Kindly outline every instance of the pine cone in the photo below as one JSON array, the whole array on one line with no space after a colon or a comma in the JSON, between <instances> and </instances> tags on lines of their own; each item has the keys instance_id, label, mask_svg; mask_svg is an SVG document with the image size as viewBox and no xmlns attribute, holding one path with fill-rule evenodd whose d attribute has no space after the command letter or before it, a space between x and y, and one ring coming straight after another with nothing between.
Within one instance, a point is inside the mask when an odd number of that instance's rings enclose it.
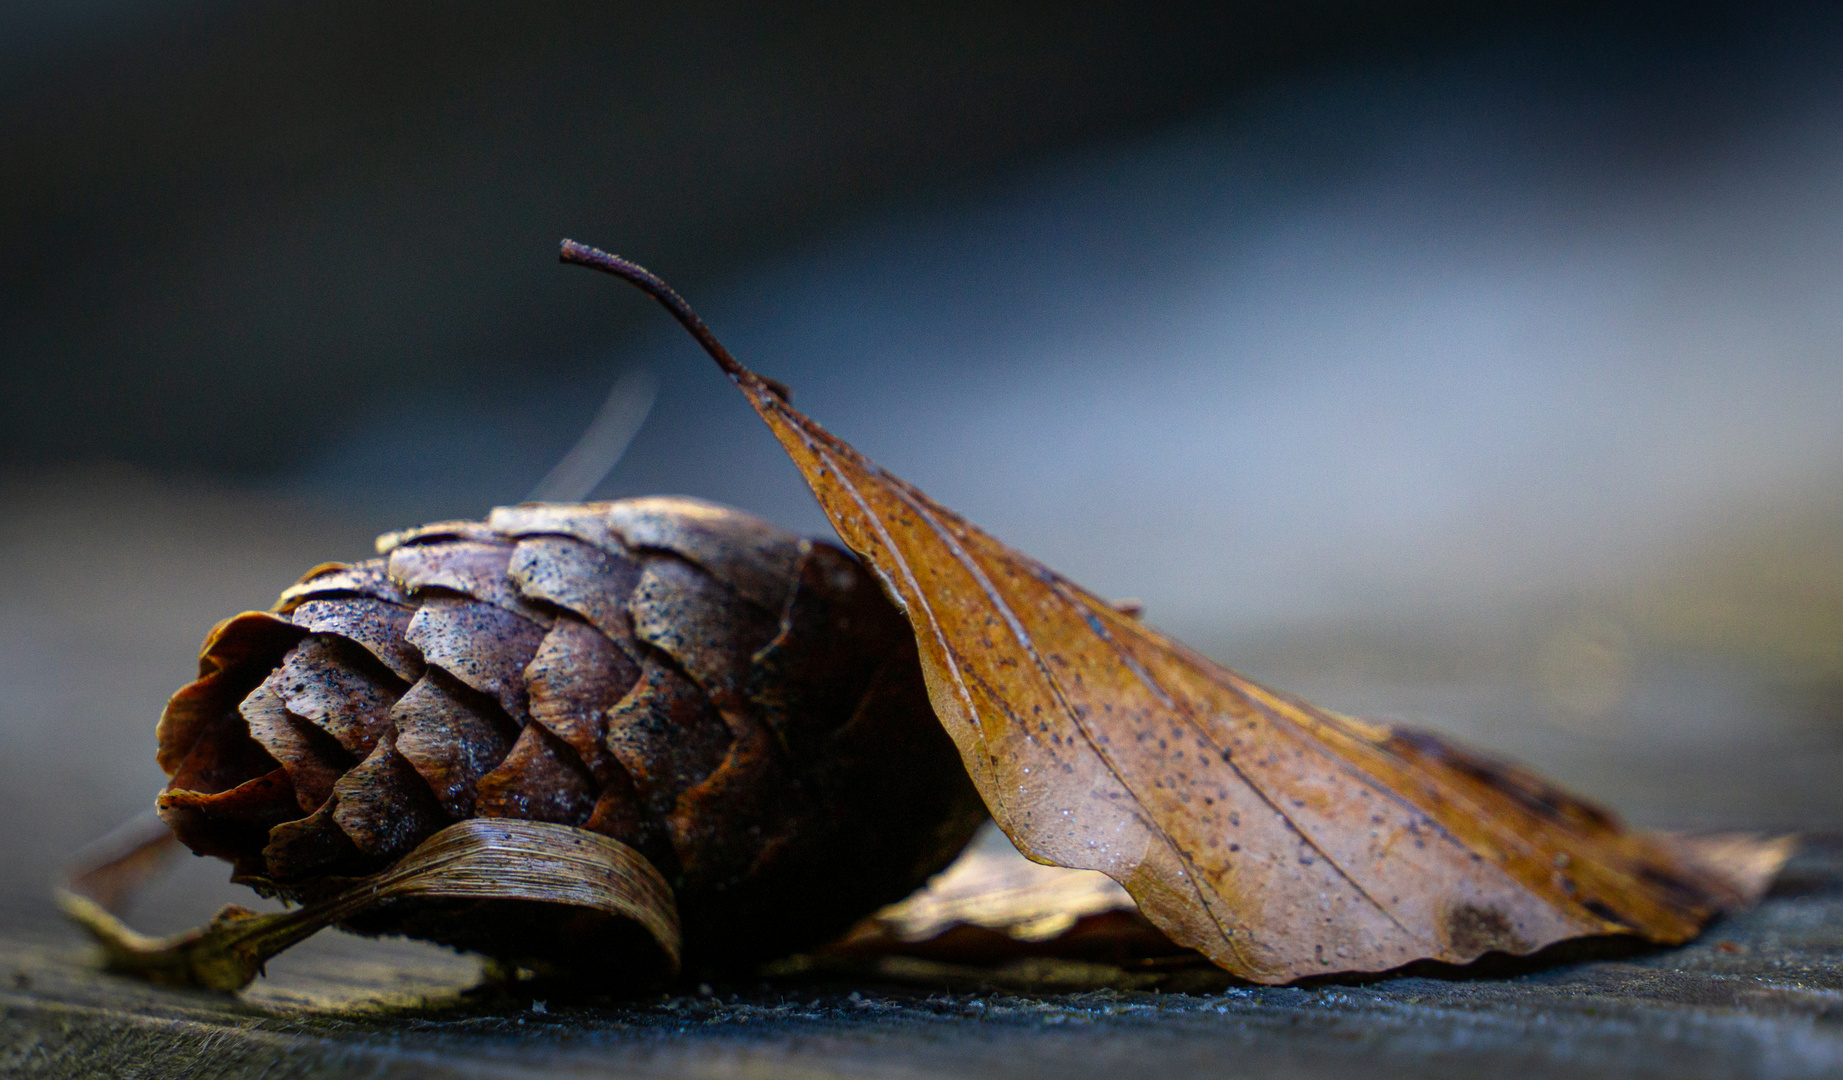
<instances>
[{"instance_id":1,"label":"pine cone","mask_svg":"<svg viewBox=\"0 0 1843 1080\"><path fill-rule=\"evenodd\" d=\"M335 881L385 868L446 824L474 817L522 818L592 829L640 851L673 887L690 964L752 960L815 944L921 883L959 851L984 812L928 702L909 626L856 561L834 545L799 539L747 514L688 499L652 498L600 504L529 504L495 510L486 522L444 522L380 538L381 560L314 568L267 613L245 613L215 627L202 649L200 678L174 694L159 724L159 761L171 779L158 801L160 815L192 850L232 860L235 879L292 900L310 900ZM393 907L354 925L364 932L403 932L493 952L510 915Z\"/></svg>"}]
</instances>

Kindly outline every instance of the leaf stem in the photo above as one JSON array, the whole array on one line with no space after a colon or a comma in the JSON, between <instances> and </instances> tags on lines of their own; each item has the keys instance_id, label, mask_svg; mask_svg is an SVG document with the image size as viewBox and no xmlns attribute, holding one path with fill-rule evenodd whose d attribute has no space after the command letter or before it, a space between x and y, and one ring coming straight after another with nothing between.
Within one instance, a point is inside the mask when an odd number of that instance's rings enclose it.
<instances>
[{"instance_id":1,"label":"leaf stem","mask_svg":"<svg viewBox=\"0 0 1843 1080\"><path fill-rule=\"evenodd\" d=\"M560 262L594 268L622 279L657 300L698 342L726 373L736 382L760 384L785 402L790 396L787 387L776 380L759 375L744 367L727 349L684 299L660 277L630 260L572 240L564 239L560 247Z\"/></svg>"}]
</instances>

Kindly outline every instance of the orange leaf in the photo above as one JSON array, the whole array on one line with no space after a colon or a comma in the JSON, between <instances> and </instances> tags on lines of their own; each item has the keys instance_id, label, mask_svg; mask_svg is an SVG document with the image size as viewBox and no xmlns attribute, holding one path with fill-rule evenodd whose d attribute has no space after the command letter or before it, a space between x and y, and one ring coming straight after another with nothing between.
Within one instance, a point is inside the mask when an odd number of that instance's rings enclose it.
<instances>
[{"instance_id":1,"label":"orange leaf","mask_svg":"<svg viewBox=\"0 0 1843 1080\"><path fill-rule=\"evenodd\" d=\"M1711 916L1754 901L1791 848L1787 841L1728 840L1718 849L1625 828L1605 812L1523 771L1474 756L1431 737L1341 716L1253 682L1166 637L976 527L870 461L789 405L784 389L739 365L663 281L623 259L565 241L563 258L619 275L659 298L728 372L801 470L844 542L872 567L915 631L932 704L996 821L1026 855L1039 862L1101 871L1122 884L1156 926L1238 976L1269 984L1334 972L1387 970L1423 958L1463 964L1492 949L1520 955L1581 934L1632 933L1663 944L1687 941Z\"/></svg>"}]
</instances>

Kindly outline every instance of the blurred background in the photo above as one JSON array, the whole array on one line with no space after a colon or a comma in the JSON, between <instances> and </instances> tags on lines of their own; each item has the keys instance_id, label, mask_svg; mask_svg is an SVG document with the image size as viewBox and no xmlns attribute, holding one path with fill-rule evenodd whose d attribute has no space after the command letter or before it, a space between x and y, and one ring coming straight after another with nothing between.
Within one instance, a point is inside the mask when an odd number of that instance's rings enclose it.
<instances>
[{"instance_id":1,"label":"blurred background","mask_svg":"<svg viewBox=\"0 0 1843 1080\"><path fill-rule=\"evenodd\" d=\"M151 726L213 621L272 599L312 563L365 556L376 532L520 500L575 441L619 378L655 380L657 404L597 497L682 492L739 505L804 532L829 531L798 476L745 404L663 313L612 280L555 262L564 235L635 257L672 281L744 361L791 384L803 409L948 505L1101 593L1144 600L1150 620L1246 672L1340 709L1441 729L1533 765L1651 825L1843 829L1843 17L1806 6L1365 1L855 5L412 4L397 0L16 0L0 9L0 886L0 924L51 926L43 882L71 848L148 805L159 784ZM222 882L223 866L198 863L171 890Z\"/></svg>"}]
</instances>

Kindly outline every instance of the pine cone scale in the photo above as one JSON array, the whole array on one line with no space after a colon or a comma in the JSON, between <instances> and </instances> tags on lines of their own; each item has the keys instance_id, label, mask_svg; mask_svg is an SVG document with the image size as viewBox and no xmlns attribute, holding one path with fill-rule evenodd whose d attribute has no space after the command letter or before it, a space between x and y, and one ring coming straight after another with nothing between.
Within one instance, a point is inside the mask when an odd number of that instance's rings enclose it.
<instances>
[{"instance_id":1,"label":"pine cone scale","mask_svg":"<svg viewBox=\"0 0 1843 1080\"><path fill-rule=\"evenodd\" d=\"M619 776L626 780L626 771L607 746L607 714L638 680L639 666L615 642L594 627L571 616L559 617L525 671L532 719L570 747L599 784L608 784Z\"/></svg>"},{"instance_id":2,"label":"pine cone scale","mask_svg":"<svg viewBox=\"0 0 1843 1080\"><path fill-rule=\"evenodd\" d=\"M497 532L519 541L551 537L573 540L590 549L598 551L629 564L637 578L639 567L635 551L616 530L607 504L522 504L517 506L496 508L488 515L487 524ZM619 593L624 597L630 588Z\"/></svg>"},{"instance_id":3,"label":"pine cone scale","mask_svg":"<svg viewBox=\"0 0 1843 1080\"><path fill-rule=\"evenodd\" d=\"M476 691L495 700L508 716L522 725L528 711L528 698L523 679L523 671L533 658L546 632L546 627L492 604L445 592L426 594L404 637L421 652L426 662Z\"/></svg>"},{"instance_id":4,"label":"pine cone scale","mask_svg":"<svg viewBox=\"0 0 1843 1080\"><path fill-rule=\"evenodd\" d=\"M266 678L267 670L259 666L262 658L290 647L304 635L300 628L267 612L248 612L218 624L208 636L201 652L199 678L176 692L169 701L156 729L158 763L181 788L191 785L179 782L178 772L206 733L220 733L231 720L226 715L244 695Z\"/></svg>"},{"instance_id":5,"label":"pine cone scale","mask_svg":"<svg viewBox=\"0 0 1843 1080\"><path fill-rule=\"evenodd\" d=\"M434 589L446 590L498 608L541 626L549 626L550 614L527 601L507 574L513 552L513 545L502 538L497 542L445 540L395 548L388 555L387 572L391 580L413 596Z\"/></svg>"},{"instance_id":6,"label":"pine cone scale","mask_svg":"<svg viewBox=\"0 0 1843 1080\"><path fill-rule=\"evenodd\" d=\"M480 817L507 817L579 826L591 816L598 799L597 784L575 754L540 723L528 723L501 764L479 780L474 814Z\"/></svg>"},{"instance_id":7,"label":"pine cone scale","mask_svg":"<svg viewBox=\"0 0 1843 1080\"><path fill-rule=\"evenodd\" d=\"M271 828L299 815L298 805L285 771L278 768L224 790L211 793L173 789L163 794L158 804L161 815L182 835L193 837L188 842L197 853L222 856L240 864L251 845L261 843Z\"/></svg>"},{"instance_id":8,"label":"pine cone scale","mask_svg":"<svg viewBox=\"0 0 1843 1080\"><path fill-rule=\"evenodd\" d=\"M385 735L369 756L334 785L331 820L369 860L370 865L383 865L407 853L416 844L450 822L424 779L407 757L400 752L391 736ZM270 866L266 869L280 882L289 878L275 873L281 867Z\"/></svg>"},{"instance_id":9,"label":"pine cone scale","mask_svg":"<svg viewBox=\"0 0 1843 1080\"><path fill-rule=\"evenodd\" d=\"M874 673L887 656L904 649L909 629L869 579L837 549L815 545L800 561L798 586L790 596L775 637L754 654L747 695L786 752L799 757L815 753L829 732L816 718L849 715L866 693Z\"/></svg>"},{"instance_id":10,"label":"pine cone scale","mask_svg":"<svg viewBox=\"0 0 1843 1080\"><path fill-rule=\"evenodd\" d=\"M305 818L276 825L270 830L267 843L260 854L262 876L308 879L317 874L336 874L365 863L365 856L335 818L339 807L336 781L335 790L321 806ZM350 777L356 769L346 773Z\"/></svg>"},{"instance_id":11,"label":"pine cone scale","mask_svg":"<svg viewBox=\"0 0 1843 1080\"><path fill-rule=\"evenodd\" d=\"M507 572L524 596L574 613L621 647L631 657L638 658L626 607L641 577L641 566L623 552L605 551L568 536L532 535L519 538Z\"/></svg>"},{"instance_id":12,"label":"pine cone scale","mask_svg":"<svg viewBox=\"0 0 1843 1080\"><path fill-rule=\"evenodd\" d=\"M325 563L308 572L301 580L282 593L276 606L276 611L288 613L308 599L327 598L366 597L404 608L414 607L413 602L388 576L385 565L373 560L361 564Z\"/></svg>"},{"instance_id":13,"label":"pine cone scale","mask_svg":"<svg viewBox=\"0 0 1843 1080\"><path fill-rule=\"evenodd\" d=\"M432 662L431 670L403 695L391 712L396 750L422 778L450 821L473 817L477 781L500 765L516 739L519 729L492 699L475 691Z\"/></svg>"},{"instance_id":14,"label":"pine cone scale","mask_svg":"<svg viewBox=\"0 0 1843 1080\"><path fill-rule=\"evenodd\" d=\"M406 689L406 684L377 664L374 654L344 636L315 632L305 637L286 655L280 668L267 680L290 714L310 723L331 737L356 760L369 754L379 737L393 726L389 715ZM285 765L288 759L277 755Z\"/></svg>"},{"instance_id":15,"label":"pine cone scale","mask_svg":"<svg viewBox=\"0 0 1843 1080\"><path fill-rule=\"evenodd\" d=\"M640 800L655 817L663 818L675 805L680 793L702 781L722 763L733 735L721 715L699 688L662 657L648 657L633 688L609 711L606 747L627 773Z\"/></svg>"},{"instance_id":16,"label":"pine cone scale","mask_svg":"<svg viewBox=\"0 0 1843 1080\"><path fill-rule=\"evenodd\" d=\"M608 520L630 550L652 549L669 552L696 565L716 579L726 583L766 612L780 613L796 579L797 565L807 543L755 517L685 499L655 497L629 500L609 506Z\"/></svg>"},{"instance_id":17,"label":"pine cone scale","mask_svg":"<svg viewBox=\"0 0 1843 1080\"><path fill-rule=\"evenodd\" d=\"M761 791L782 788L787 782L768 733L752 726L731 742L722 762L705 779L683 791L665 818L687 890L724 889L759 869L760 864L780 848L813 808L803 800L781 799L764 808L752 796Z\"/></svg>"},{"instance_id":18,"label":"pine cone scale","mask_svg":"<svg viewBox=\"0 0 1843 1080\"><path fill-rule=\"evenodd\" d=\"M305 600L286 612L295 624L313 633L332 635L351 641L372 655L405 685L412 683L422 675L425 665L421 655L406 639L405 634L415 609L371 597L349 596Z\"/></svg>"},{"instance_id":19,"label":"pine cone scale","mask_svg":"<svg viewBox=\"0 0 1843 1080\"><path fill-rule=\"evenodd\" d=\"M719 706L737 707L744 703L744 682L749 671L735 659L750 658L771 640L777 631L773 615L693 566L675 558L653 559L645 570L629 604L636 638L670 656Z\"/></svg>"},{"instance_id":20,"label":"pine cone scale","mask_svg":"<svg viewBox=\"0 0 1843 1080\"><path fill-rule=\"evenodd\" d=\"M279 670L241 701L238 709L253 739L274 759L281 762L303 813L313 813L331 794L335 783L357 761L335 743L330 747L315 739L315 735L330 743L331 737L290 712L276 685L286 679L285 673Z\"/></svg>"}]
</instances>

